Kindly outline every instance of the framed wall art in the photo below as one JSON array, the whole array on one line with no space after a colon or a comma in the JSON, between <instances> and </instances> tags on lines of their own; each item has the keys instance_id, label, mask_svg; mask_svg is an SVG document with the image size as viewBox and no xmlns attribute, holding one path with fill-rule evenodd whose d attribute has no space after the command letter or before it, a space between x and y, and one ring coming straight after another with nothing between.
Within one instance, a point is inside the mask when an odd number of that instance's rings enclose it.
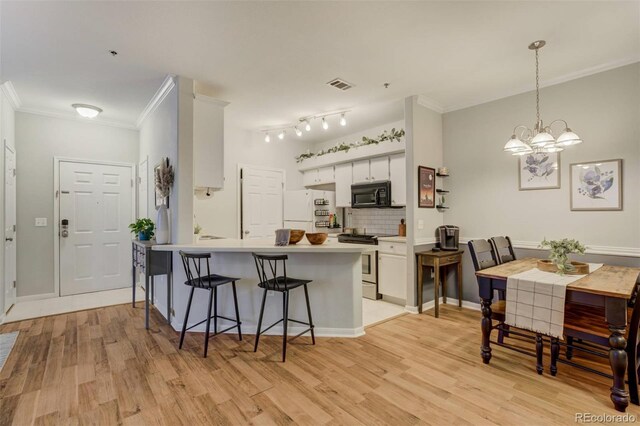
<instances>
[{"instance_id":1,"label":"framed wall art","mask_svg":"<svg viewBox=\"0 0 640 426\"><path fill-rule=\"evenodd\" d=\"M519 190L560 189L560 153L531 153L519 157L518 167L519 171Z\"/></svg>"},{"instance_id":2,"label":"framed wall art","mask_svg":"<svg viewBox=\"0 0 640 426\"><path fill-rule=\"evenodd\" d=\"M607 160L570 164L570 207L572 211L595 211L622 210L623 197L622 194L622 159L617 159L613 160Z\"/></svg>"},{"instance_id":3,"label":"framed wall art","mask_svg":"<svg viewBox=\"0 0 640 426\"><path fill-rule=\"evenodd\" d=\"M435 208L435 169L423 166L418 166L418 207L423 208Z\"/></svg>"}]
</instances>

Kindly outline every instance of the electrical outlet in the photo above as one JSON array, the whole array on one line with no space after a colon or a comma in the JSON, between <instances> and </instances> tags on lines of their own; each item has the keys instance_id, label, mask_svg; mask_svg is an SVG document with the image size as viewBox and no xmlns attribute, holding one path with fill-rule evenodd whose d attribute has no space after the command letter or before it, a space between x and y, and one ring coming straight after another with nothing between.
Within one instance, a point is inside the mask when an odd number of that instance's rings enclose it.
<instances>
[{"instance_id":1,"label":"electrical outlet","mask_svg":"<svg viewBox=\"0 0 640 426\"><path fill-rule=\"evenodd\" d=\"M418 229L420 230L424 229L424 220L420 219L418 221Z\"/></svg>"},{"instance_id":2,"label":"electrical outlet","mask_svg":"<svg viewBox=\"0 0 640 426\"><path fill-rule=\"evenodd\" d=\"M35 226L38 227L46 227L47 225L47 218L35 218Z\"/></svg>"}]
</instances>

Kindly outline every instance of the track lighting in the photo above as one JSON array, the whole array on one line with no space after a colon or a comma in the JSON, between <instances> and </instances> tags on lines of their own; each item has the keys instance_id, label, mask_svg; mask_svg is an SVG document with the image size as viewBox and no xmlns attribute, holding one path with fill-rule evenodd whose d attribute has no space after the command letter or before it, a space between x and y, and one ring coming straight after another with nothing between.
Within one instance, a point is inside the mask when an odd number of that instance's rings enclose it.
<instances>
[{"instance_id":1,"label":"track lighting","mask_svg":"<svg viewBox=\"0 0 640 426\"><path fill-rule=\"evenodd\" d=\"M283 130L278 134L278 138L281 140L283 140L285 136L285 131Z\"/></svg>"},{"instance_id":2,"label":"track lighting","mask_svg":"<svg viewBox=\"0 0 640 426\"><path fill-rule=\"evenodd\" d=\"M265 136L264 142L265 141L267 143L269 143L271 139L270 140L270 135L267 133Z\"/></svg>"},{"instance_id":3,"label":"track lighting","mask_svg":"<svg viewBox=\"0 0 640 426\"><path fill-rule=\"evenodd\" d=\"M341 114L340 125L342 126L346 126L347 122L346 123L345 113L343 113Z\"/></svg>"},{"instance_id":4,"label":"track lighting","mask_svg":"<svg viewBox=\"0 0 640 426\"><path fill-rule=\"evenodd\" d=\"M310 123L308 119L306 119L305 121L306 125L305 123L305 129L307 132L311 130L311 128Z\"/></svg>"},{"instance_id":5,"label":"track lighting","mask_svg":"<svg viewBox=\"0 0 640 426\"><path fill-rule=\"evenodd\" d=\"M325 131L326 130L329 128L327 121L326 122L325 117L323 117L322 120L322 127Z\"/></svg>"},{"instance_id":6,"label":"track lighting","mask_svg":"<svg viewBox=\"0 0 640 426\"><path fill-rule=\"evenodd\" d=\"M295 125L294 129L297 136L300 137L302 136L302 131L296 126Z\"/></svg>"}]
</instances>

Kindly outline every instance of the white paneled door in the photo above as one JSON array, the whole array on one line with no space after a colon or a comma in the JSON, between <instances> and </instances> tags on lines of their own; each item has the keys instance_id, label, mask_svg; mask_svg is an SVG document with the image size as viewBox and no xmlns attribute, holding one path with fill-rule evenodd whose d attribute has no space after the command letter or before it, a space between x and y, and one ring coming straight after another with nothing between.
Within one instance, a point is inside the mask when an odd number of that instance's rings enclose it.
<instances>
[{"instance_id":1,"label":"white paneled door","mask_svg":"<svg viewBox=\"0 0 640 426\"><path fill-rule=\"evenodd\" d=\"M15 150L5 143L5 150L4 155L5 167L4 171L5 179L4 208L5 217L4 222L5 235L4 252L4 308L2 312L7 312L15 302L16 298L16 163Z\"/></svg>"},{"instance_id":2,"label":"white paneled door","mask_svg":"<svg viewBox=\"0 0 640 426\"><path fill-rule=\"evenodd\" d=\"M60 209L59 213L61 234L59 239L60 249L60 296L121 288L130 286L130 274L131 238L128 228L133 219L132 199L133 183L132 167L124 166L61 161L59 169ZM69 234L64 233L66 225Z\"/></svg>"},{"instance_id":3,"label":"white paneled door","mask_svg":"<svg viewBox=\"0 0 640 426\"><path fill-rule=\"evenodd\" d=\"M280 170L273 170L248 167L242 167L242 239L275 238L275 230L283 227L283 200L284 172Z\"/></svg>"}]
</instances>

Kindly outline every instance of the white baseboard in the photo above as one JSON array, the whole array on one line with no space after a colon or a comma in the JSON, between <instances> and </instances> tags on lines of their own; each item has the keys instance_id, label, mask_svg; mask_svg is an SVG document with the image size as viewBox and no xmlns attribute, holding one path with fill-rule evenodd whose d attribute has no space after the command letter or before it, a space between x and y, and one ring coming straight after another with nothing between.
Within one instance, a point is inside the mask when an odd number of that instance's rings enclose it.
<instances>
[{"instance_id":1,"label":"white baseboard","mask_svg":"<svg viewBox=\"0 0 640 426\"><path fill-rule=\"evenodd\" d=\"M20 296L16 298L16 302L20 302L33 301L47 299L59 297L56 293L52 292L53 293L47 293L32 295L24 296Z\"/></svg>"},{"instance_id":2,"label":"white baseboard","mask_svg":"<svg viewBox=\"0 0 640 426\"><path fill-rule=\"evenodd\" d=\"M477 303L464 300L462 302L462 307L465 308L478 311L482 308L479 303ZM422 305L422 312L435 308L435 303L432 299L431 301L427 302ZM417 314L418 312L418 306L405 306L405 311L410 313ZM458 299L447 297L447 305L458 306ZM439 301L440 306L444 305L443 304L443 298L440 296Z\"/></svg>"}]
</instances>

